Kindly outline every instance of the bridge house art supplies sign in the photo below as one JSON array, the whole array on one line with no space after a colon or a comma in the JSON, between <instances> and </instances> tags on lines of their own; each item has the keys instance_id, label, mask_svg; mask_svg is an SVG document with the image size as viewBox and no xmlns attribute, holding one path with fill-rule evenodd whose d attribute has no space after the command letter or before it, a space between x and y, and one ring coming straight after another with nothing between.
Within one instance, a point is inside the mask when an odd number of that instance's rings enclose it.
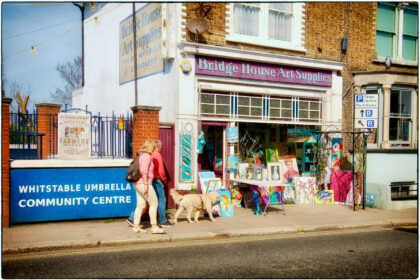
<instances>
[{"instance_id":1,"label":"bridge house art supplies sign","mask_svg":"<svg viewBox=\"0 0 420 280\"><path fill-rule=\"evenodd\" d=\"M11 169L10 213L11 223L15 223L56 220L121 217L128 216L135 207L136 202L135 191L132 184L125 181L125 173L128 168L68 168L46 169Z\"/></svg>"},{"instance_id":2,"label":"bridge house art supplies sign","mask_svg":"<svg viewBox=\"0 0 420 280\"><path fill-rule=\"evenodd\" d=\"M299 68L295 67L279 65L259 63L255 62L232 60L228 59L197 56L195 70L197 74L246 79L275 82L301 84L330 87L332 84L332 72L320 70Z\"/></svg>"},{"instance_id":3,"label":"bridge house art supplies sign","mask_svg":"<svg viewBox=\"0 0 420 280\"><path fill-rule=\"evenodd\" d=\"M60 113L58 116L58 155L60 159L89 159L91 154L91 146L90 123L90 116L82 114L77 114Z\"/></svg>"}]
</instances>

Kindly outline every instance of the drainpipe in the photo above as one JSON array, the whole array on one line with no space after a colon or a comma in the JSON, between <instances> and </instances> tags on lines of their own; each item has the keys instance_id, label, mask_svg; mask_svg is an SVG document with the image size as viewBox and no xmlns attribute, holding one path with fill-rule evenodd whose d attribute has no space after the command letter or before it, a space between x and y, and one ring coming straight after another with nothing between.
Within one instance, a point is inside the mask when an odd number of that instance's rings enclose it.
<instances>
[{"instance_id":1,"label":"drainpipe","mask_svg":"<svg viewBox=\"0 0 420 280\"><path fill-rule=\"evenodd\" d=\"M76 6L80 9L81 13L82 31L82 88L84 85L85 80L84 69L85 66L84 61L84 5L79 5L75 3L72 4Z\"/></svg>"},{"instance_id":2,"label":"drainpipe","mask_svg":"<svg viewBox=\"0 0 420 280\"><path fill-rule=\"evenodd\" d=\"M132 5L132 9L133 19L132 18L133 26L133 37L134 49L133 53L134 57L134 84L135 90L134 88L135 98L135 106L138 106L138 97L137 78L137 52L136 33L136 19L135 4L133 1Z\"/></svg>"}]
</instances>

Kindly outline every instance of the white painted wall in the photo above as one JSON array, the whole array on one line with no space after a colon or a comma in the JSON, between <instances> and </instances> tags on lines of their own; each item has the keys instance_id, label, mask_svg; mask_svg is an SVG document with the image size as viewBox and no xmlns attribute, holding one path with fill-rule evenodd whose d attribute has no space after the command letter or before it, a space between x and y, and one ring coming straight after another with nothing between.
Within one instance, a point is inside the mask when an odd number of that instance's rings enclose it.
<instances>
[{"instance_id":1,"label":"white painted wall","mask_svg":"<svg viewBox=\"0 0 420 280\"><path fill-rule=\"evenodd\" d=\"M418 163L417 154L395 153L367 153L366 179L366 193L376 193L376 199L375 206L379 208L392 209L403 209L417 207L417 200L397 201L391 201L391 192L389 186L391 182L400 181L413 181L418 182L418 175L417 171Z\"/></svg>"},{"instance_id":2,"label":"white painted wall","mask_svg":"<svg viewBox=\"0 0 420 280\"><path fill-rule=\"evenodd\" d=\"M84 59L85 65L85 86L73 94L73 108L84 108L88 104L88 110L95 114L99 112L103 115L112 113L119 114L131 113L131 107L135 105L135 96L134 81L119 85L119 23L132 14L132 3L109 3L96 13L85 20L85 55ZM174 61L165 61L164 71L138 80L138 105L161 106L160 117L160 122L174 123L175 119L176 90L177 78L178 73ZM176 14L176 9L172 8L172 23L168 24L169 34L177 33L178 14ZM140 9L146 4L142 3L136 3L136 10ZM168 39L175 39L172 34Z\"/></svg>"}]
</instances>

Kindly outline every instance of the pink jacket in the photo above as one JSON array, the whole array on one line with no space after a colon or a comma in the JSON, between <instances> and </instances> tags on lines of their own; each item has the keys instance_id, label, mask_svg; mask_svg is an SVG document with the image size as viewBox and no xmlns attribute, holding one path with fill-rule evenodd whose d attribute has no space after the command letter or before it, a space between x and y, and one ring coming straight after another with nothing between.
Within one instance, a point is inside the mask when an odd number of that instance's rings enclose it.
<instances>
[{"instance_id":1,"label":"pink jacket","mask_svg":"<svg viewBox=\"0 0 420 280\"><path fill-rule=\"evenodd\" d=\"M152 181L154 177L153 172L154 168L154 164L153 164L151 155L147 153L142 153L139 158L139 169L142 176L137 182L138 183L150 185L152 184ZM148 179L147 184L145 181L144 183L143 176L145 174L147 174Z\"/></svg>"}]
</instances>

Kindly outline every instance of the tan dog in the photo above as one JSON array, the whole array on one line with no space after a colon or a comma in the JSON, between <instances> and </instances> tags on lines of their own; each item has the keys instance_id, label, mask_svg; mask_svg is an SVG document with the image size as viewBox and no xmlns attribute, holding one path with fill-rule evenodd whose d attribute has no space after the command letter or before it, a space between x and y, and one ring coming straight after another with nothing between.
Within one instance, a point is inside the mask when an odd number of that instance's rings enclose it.
<instances>
[{"instance_id":1,"label":"tan dog","mask_svg":"<svg viewBox=\"0 0 420 280\"><path fill-rule=\"evenodd\" d=\"M213 217L212 210L212 205L219 202L219 192L213 192L205 194L191 194L183 195L179 194L173 187L170 191L170 194L175 202L179 207L175 214L174 218L174 222L176 225L178 217L185 208L187 211L187 218L189 223L193 223L191 219L191 215L193 211L195 211L194 222L198 224L198 218L202 209L206 210L209 216L210 220L215 221Z\"/></svg>"}]
</instances>

